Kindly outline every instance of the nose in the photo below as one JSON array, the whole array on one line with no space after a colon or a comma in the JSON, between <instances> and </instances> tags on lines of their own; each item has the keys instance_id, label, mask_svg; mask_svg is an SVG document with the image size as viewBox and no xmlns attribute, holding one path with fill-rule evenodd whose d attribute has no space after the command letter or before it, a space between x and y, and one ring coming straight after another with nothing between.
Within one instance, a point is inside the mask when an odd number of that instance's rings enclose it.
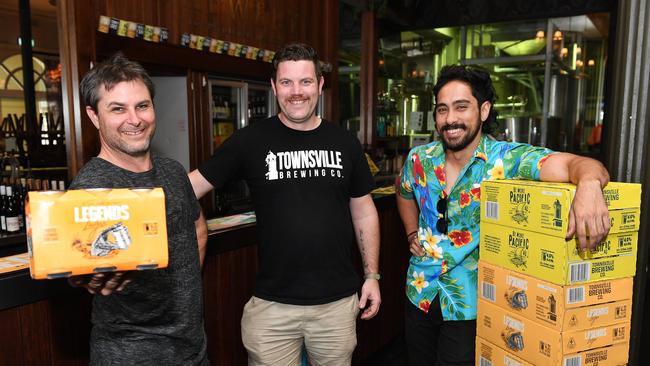
<instances>
[{"instance_id":1,"label":"nose","mask_svg":"<svg viewBox=\"0 0 650 366\"><path fill-rule=\"evenodd\" d=\"M300 83L293 83L291 87L291 94L293 95L297 95L302 94L301 89L302 91Z\"/></svg>"},{"instance_id":2,"label":"nose","mask_svg":"<svg viewBox=\"0 0 650 366\"><path fill-rule=\"evenodd\" d=\"M128 108L127 120L126 122L130 124L137 125L141 124L140 123L140 119L137 111L136 108Z\"/></svg>"}]
</instances>

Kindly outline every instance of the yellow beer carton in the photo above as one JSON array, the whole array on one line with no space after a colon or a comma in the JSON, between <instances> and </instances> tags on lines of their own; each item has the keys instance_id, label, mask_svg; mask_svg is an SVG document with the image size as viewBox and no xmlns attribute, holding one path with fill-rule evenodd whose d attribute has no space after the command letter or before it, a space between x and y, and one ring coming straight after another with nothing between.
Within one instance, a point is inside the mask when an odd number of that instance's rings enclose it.
<instances>
[{"instance_id":1,"label":"yellow beer carton","mask_svg":"<svg viewBox=\"0 0 650 366\"><path fill-rule=\"evenodd\" d=\"M481 222L480 235L480 258L489 263L527 274L559 285L563 285L621 278L634 276L636 268L636 259L638 232L628 232L608 235L604 241L597 246L597 253L585 253L579 250L576 240L566 241L562 238L499 225Z\"/></svg>"},{"instance_id":2,"label":"yellow beer carton","mask_svg":"<svg viewBox=\"0 0 650 366\"><path fill-rule=\"evenodd\" d=\"M630 322L626 322L580 330L560 332L547 327L513 312L502 309L480 298L478 304L477 327L477 336L482 338L524 360L538 366L575 365L566 360L576 360L576 355L595 349L616 345L622 345L622 349L616 348L617 352L624 352L626 358L629 345ZM623 355L611 355L612 360Z\"/></svg>"},{"instance_id":3,"label":"yellow beer carton","mask_svg":"<svg viewBox=\"0 0 650 366\"><path fill-rule=\"evenodd\" d=\"M31 277L36 279L55 278L101 272L163 268L168 265L168 248L164 194L162 188L136 188L132 189L95 189L60 191L37 191L29 192L26 208L26 225Z\"/></svg>"},{"instance_id":4,"label":"yellow beer carton","mask_svg":"<svg viewBox=\"0 0 650 366\"><path fill-rule=\"evenodd\" d=\"M476 355L476 366L534 366L509 352L485 340L480 337L476 337L476 345L475 349Z\"/></svg>"},{"instance_id":5,"label":"yellow beer carton","mask_svg":"<svg viewBox=\"0 0 650 366\"><path fill-rule=\"evenodd\" d=\"M561 286L520 273L496 266L480 260L478 268L479 297L501 308L512 311L530 320L535 321L557 331L578 330L624 322L629 322L631 318L631 306L633 279L629 277L616 280L603 281L571 286Z\"/></svg>"},{"instance_id":6,"label":"yellow beer carton","mask_svg":"<svg viewBox=\"0 0 650 366\"><path fill-rule=\"evenodd\" d=\"M481 183L481 222L498 224L560 237L566 237L568 225L569 212L575 192L576 186L568 183L554 183L520 180L494 180ZM611 227L610 233L633 231L638 231L640 222L641 184L611 182L602 190L610 212Z\"/></svg>"},{"instance_id":7,"label":"yellow beer carton","mask_svg":"<svg viewBox=\"0 0 650 366\"><path fill-rule=\"evenodd\" d=\"M629 347L629 343L620 343L614 345L585 351L574 354L564 355L562 366L626 366L628 363Z\"/></svg>"}]
</instances>

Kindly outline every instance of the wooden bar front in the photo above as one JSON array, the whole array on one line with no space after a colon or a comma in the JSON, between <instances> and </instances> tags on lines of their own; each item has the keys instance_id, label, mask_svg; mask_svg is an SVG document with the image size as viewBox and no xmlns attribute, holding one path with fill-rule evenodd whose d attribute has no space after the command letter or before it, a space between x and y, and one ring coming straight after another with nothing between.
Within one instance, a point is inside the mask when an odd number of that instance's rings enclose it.
<instances>
[{"instance_id":1,"label":"wooden bar front","mask_svg":"<svg viewBox=\"0 0 650 366\"><path fill-rule=\"evenodd\" d=\"M2 327L0 334L0 365L84 365L88 363L90 322L91 296L82 290L69 288L64 280L46 281L32 281L26 271L0 277L0 287L4 297L17 293L17 287L25 287L32 298L20 298L14 306L0 310L0 323ZM257 268L257 234L255 225L246 225L241 227L210 235L203 273L205 330L207 335L209 360L216 365L246 365L246 352L241 342L240 321L244 305L252 294ZM403 332L404 284L409 255L403 229L392 195L375 200L379 212L382 238L380 264L382 275L380 282L382 299L382 305L379 314L370 321L357 321L358 344L354 357L354 365L366 360L373 354ZM361 263L356 249L354 262L361 272Z\"/></svg>"}]
</instances>

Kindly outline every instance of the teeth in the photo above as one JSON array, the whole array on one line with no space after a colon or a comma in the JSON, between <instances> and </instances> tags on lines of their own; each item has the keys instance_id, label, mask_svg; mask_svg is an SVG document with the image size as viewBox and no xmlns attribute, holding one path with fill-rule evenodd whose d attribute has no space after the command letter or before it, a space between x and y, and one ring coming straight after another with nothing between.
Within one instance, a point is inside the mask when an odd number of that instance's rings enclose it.
<instances>
[{"instance_id":1,"label":"teeth","mask_svg":"<svg viewBox=\"0 0 650 366\"><path fill-rule=\"evenodd\" d=\"M123 131L124 134L129 135L137 135L142 133L144 131L138 130L140 131Z\"/></svg>"}]
</instances>

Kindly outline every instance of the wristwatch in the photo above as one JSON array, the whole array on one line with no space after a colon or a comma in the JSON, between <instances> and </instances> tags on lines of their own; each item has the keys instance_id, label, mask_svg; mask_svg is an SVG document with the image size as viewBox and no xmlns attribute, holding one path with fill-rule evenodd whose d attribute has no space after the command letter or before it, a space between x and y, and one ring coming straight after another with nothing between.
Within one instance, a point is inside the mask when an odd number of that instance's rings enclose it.
<instances>
[{"instance_id":1,"label":"wristwatch","mask_svg":"<svg viewBox=\"0 0 650 366\"><path fill-rule=\"evenodd\" d=\"M364 279L368 280L369 279L379 280L381 279L381 275L378 273L368 273L364 275Z\"/></svg>"}]
</instances>

